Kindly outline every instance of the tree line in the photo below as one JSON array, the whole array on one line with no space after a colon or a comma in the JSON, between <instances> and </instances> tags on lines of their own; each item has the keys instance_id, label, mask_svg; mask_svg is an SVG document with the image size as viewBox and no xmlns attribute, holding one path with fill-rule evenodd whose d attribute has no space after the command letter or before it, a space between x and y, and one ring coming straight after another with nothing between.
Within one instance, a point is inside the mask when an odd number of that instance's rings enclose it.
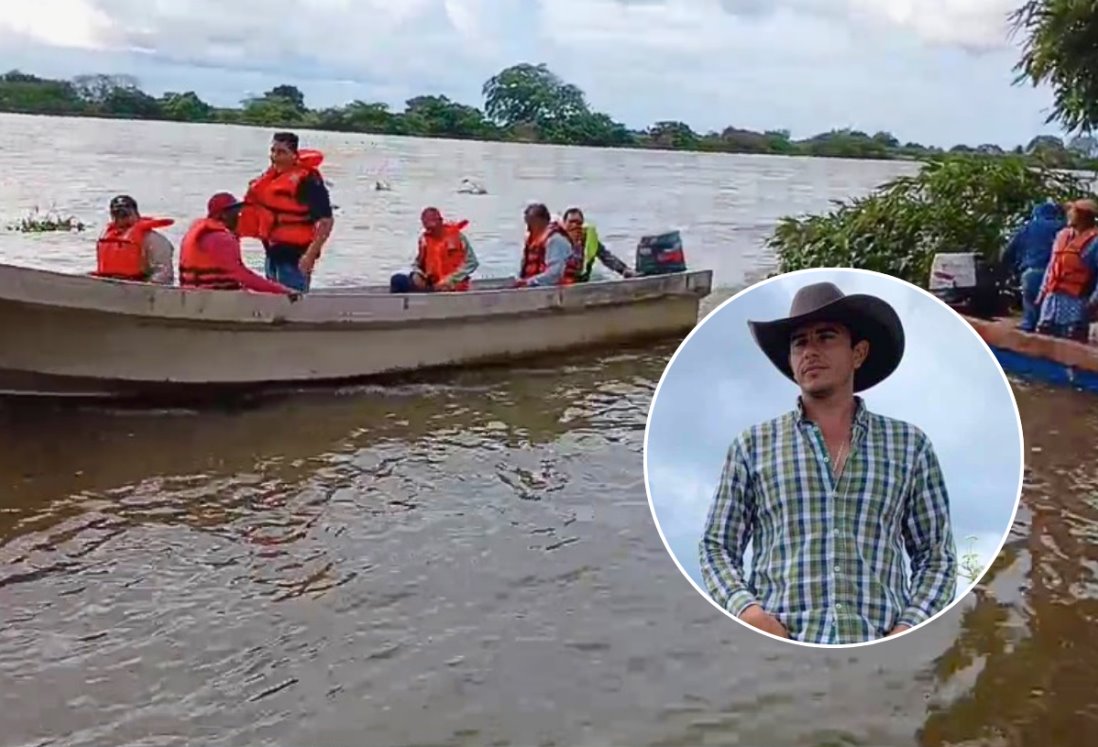
<instances>
[{"instance_id":1,"label":"tree line","mask_svg":"<svg viewBox=\"0 0 1098 747\"><path fill-rule=\"evenodd\" d=\"M544 64L521 63L504 69L483 84L484 109L457 102L443 95L420 95L405 101L404 111L393 111L386 103L354 101L342 106L317 109L307 108L304 94L294 85L278 85L260 96L245 99L235 108L215 107L193 91L165 93L157 97L144 91L134 76L90 74L67 80L42 78L16 69L0 76L0 111L14 113L237 124L407 136L629 148L640 148L750 154L768 154L877 159L920 160L949 153L987 155L1023 155L1060 168L1091 168L1098 164L1098 141L1083 135L1067 143L1058 137L1040 136L1008 152L994 144L954 146L948 150L900 140L888 132L869 133L840 128L797 141L786 130L756 131L730 126L719 132L698 133L682 121L660 121L643 130L632 129L591 108L582 89L561 79Z\"/></svg>"}]
</instances>

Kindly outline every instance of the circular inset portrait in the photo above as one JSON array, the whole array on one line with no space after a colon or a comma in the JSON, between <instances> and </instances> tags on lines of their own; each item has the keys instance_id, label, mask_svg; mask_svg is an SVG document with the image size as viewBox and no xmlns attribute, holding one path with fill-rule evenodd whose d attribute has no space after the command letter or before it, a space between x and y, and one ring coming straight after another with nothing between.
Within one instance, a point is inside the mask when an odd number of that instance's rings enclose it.
<instances>
[{"instance_id":1,"label":"circular inset portrait","mask_svg":"<svg viewBox=\"0 0 1098 747\"><path fill-rule=\"evenodd\" d=\"M661 377L649 411L644 450L645 481L652 512L667 550L694 587L725 613L753 630L804 645L851 646L883 641L933 621L962 598L980 578L1003 546L1018 507L1023 473L1023 434L1013 391L993 353L965 319L924 290L894 277L864 270L828 269L792 272L755 284L717 307L684 339Z\"/></svg>"}]
</instances>

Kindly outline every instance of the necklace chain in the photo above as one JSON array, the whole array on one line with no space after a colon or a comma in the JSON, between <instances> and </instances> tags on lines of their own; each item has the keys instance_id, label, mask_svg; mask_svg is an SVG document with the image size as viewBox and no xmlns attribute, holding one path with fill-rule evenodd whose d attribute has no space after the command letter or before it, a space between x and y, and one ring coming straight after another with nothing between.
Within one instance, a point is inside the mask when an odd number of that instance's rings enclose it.
<instances>
[{"instance_id":1,"label":"necklace chain","mask_svg":"<svg viewBox=\"0 0 1098 747\"><path fill-rule=\"evenodd\" d=\"M844 439L838 451L837 455L832 462L832 466L836 476L840 476L845 465L845 459L844 459L847 446L847 440Z\"/></svg>"}]
</instances>

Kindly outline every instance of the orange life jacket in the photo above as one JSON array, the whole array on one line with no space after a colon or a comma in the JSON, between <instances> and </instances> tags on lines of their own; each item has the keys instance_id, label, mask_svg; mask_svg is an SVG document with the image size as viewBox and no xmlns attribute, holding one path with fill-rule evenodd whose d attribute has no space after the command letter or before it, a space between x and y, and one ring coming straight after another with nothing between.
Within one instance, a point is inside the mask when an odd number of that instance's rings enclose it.
<instances>
[{"instance_id":1,"label":"orange life jacket","mask_svg":"<svg viewBox=\"0 0 1098 747\"><path fill-rule=\"evenodd\" d=\"M1063 229L1056 237L1050 263L1048 278L1044 289L1044 293L1061 293L1078 298L1086 292L1093 278L1093 273L1083 260L1083 252L1098 233L1098 228L1091 227L1081 232L1070 229Z\"/></svg>"},{"instance_id":2,"label":"orange life jacket","mask_svg":"<svg viewBox=\"0 0 1098 747\"><path fill-rule=\"evenodd\" d=\"M148 277L148 269L143 247L145 239L152 230L173 225L174 219L146 218L139 218L136 223L127 228L122 228L112 221L103 231L97 242L97 268L93 275L100 277L134 281L146 281Z\"/></svg>"},{"instance_id":3,"label":"orange life jacket","mask_svg":"<svg viewBox=\"0 0 1098 747\"><path fill-rule=\"evenodd\" d=\"M221 222L208 218L197 219L190 227L181 242L179 266L179 284L184 287L224 290L238 290L242 288L241 284L227 273L216 257L211 256L201 249L199 241L206 235L212 232L228 232L227 227Z\"/></svg>"},{"instance_id":4,"label":"orange life jacket","mask_svg":"<svg viewBox=\"0 0 1098 747\"><path fill-rule=\"evenodd\" d=\"M467 219L454 223L444 223L444 230L441 236L431 236L425 233L420 235L417 257L417 266L422 268L432 286L448 277L461 268L468 257L460 232L468 225ZM470 279L466 278L451 288L456 291L467 291L470 286Z\"/></svg>"},{"instance_id":5,"label":"orange life jacket","mask_svg":"<svg viewBox=\"0 0 1098 747\"><path fill-rule=\"evenodd\" d=\"M321 152L314 150L300 150L296 165L279 174L272 167L249 184L238 219L237 234L241 237L254 237L270 244L284 244L303 247L308 246L315 236L315 227L309 217L308 207L297 200L299 185L307 178L323 178L318 169L324 158Z\"/></svg>"},{"instance_id":6,"label":"orange life jacket","mask_svg":"<svg viewBox=\"0 0 1098 747\"><path fill-rule=\"evenodd\" d=\"M580 273L582 262L582 246L578 251L573 245L570 237L567 233L556 221L549 223L546 229L537 236L528 235L525 243L520 278L526 279L533 277L545 271L547 267L546 257L548 240L555 234L563 236L574 249L566 264L564 272L558 284L563 285L570 285L575 283Z\"/></svg>"}]
</instances>

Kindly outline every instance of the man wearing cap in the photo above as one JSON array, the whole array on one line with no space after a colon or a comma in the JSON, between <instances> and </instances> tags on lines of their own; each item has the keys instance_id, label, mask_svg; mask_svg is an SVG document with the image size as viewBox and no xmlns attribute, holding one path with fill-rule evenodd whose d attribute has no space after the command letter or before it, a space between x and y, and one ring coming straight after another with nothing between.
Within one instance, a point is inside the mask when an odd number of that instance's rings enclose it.
<instances>
[{"instance_id":1,"label":"man wearing cap","mask_svg":"<svg viewBox=\"0 0 1098 747\"><path fill-rule=\"evenodd\" d=\"M870 412L858 393L882 382L899 366L906 342L901 321L892 307L880 298L861 294L846 295L832 283L816 283L799 289L786 319L748 323L754 339L775 367L801 389L795 409L778 418L748 428L731 444L699 548L703 582L714 600L738 619L774 636L818 644L850 644L874 640L912 628L945 609L956 596L957 564L947 488L931 441L912 424ZM749 542L752 547L752 569L745 569L743 555Z\"/></svg>"},{"instance_id":2,"label":"man wearing cap","mask_svg":"<svg viewBox=\"0 0 1098 747\"><path fill-rule=\"evenodd\" d=\"M1036 302L1040 309L1037 331L1044 334L1086 342L1089 336L1089 320L1098 299L1098 294L1094 294L1095 280L1098 273L1098 228L1096 219L1098 206L1093 199L1082 199L1067 204L1067 226L1056 235L1051 255Z\"/></svg>"},{"instance_id":3,"label":"man wearing cap","mask_svg":"<svg viewBox=\"0 0 1098 747\"><path fill-rule=\"evenodd\" d=\"M181 245L179 274L181 287L215 290L249 290L257 292L296 295L294 290L254 273L243 263L239 239L234 233L242 204L230 193L218 193L210 198L207 205L207 216L194 222L186 233Z\"/></svg>"},{"instance_id":4,"label":"man wearing cap","mask_svg":"<svg viewBox=\"0 0 1098 747\"><path fill-rule=\"evenodd\" d=\"M96 247L97 267L94 276L110 279L171 285L174 281L173 264L174 248L169 240L155 229L174 225L174 219L143 217L134 198L128 195L117 195L109 203L110 221L98 239Z\"/></svg>"}]
</instances>

